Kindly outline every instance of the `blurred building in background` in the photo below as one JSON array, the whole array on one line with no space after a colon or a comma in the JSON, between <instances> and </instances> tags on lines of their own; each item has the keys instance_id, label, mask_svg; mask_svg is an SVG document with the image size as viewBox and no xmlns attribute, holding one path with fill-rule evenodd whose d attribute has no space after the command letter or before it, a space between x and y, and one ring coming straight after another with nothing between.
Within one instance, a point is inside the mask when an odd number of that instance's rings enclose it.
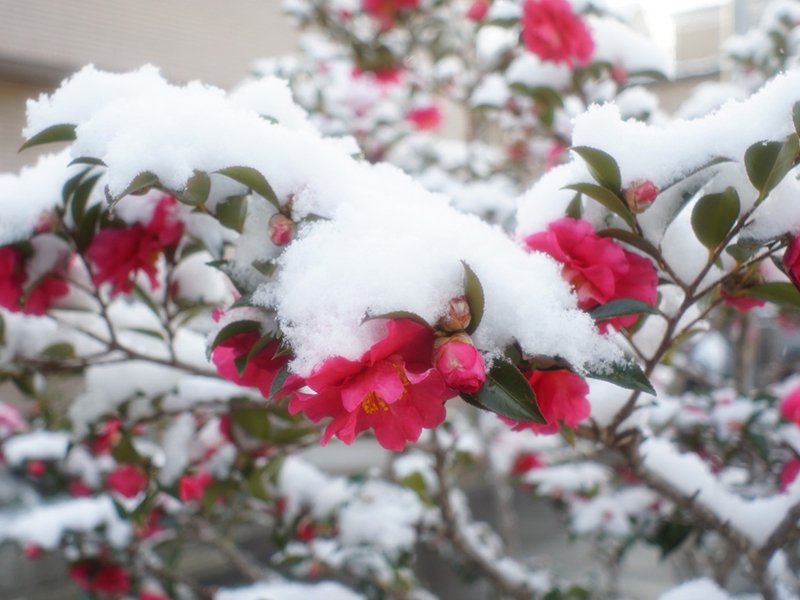
<instances>
[{"instance_id":1,"label":"blurred building in background","mask_svg":"<svg viewBox=\"0 0 800 600\"><path fill-rule=\"evenodd\" d=\"M148 63L156 64L171 81L182 82L197 79L223 87L231 87L245 76L252 61L260 57L288 52L295 48L295 32L282 12L279 0L0 0L0 172L11 171L36 160L36 148L19 155L17 151L22 142L21 130L24 125L25 99L53 90L63 78L90 62L105 70L126 71Z\"/></svg>"}]
</instances>

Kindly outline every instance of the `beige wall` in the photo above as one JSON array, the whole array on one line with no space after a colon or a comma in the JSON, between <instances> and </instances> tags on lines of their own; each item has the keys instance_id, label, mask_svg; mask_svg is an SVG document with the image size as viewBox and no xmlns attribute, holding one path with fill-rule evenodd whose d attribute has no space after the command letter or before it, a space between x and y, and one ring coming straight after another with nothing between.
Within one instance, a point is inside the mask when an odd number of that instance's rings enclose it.
<instances>
[{"instance_id":1,"label":"beige wall","mask_svg":"<svg viewBox=\"0 0 800 600\"><path fill-rule=\"evenodd\" d=\"M156 64L169 79L179 82L197 79L228 88L244 78L253 59L294 51L296 37L294 29L280 10L280 0L0 0L0 172L17 169L36 160L37 151L27 151L19 156L15 153L21 142L20 132L24 124L24 99L54 88L61 79L86 64L92 63L101 68L118 71L130 70L146 63Z\"/></svg>"}]
</instances>

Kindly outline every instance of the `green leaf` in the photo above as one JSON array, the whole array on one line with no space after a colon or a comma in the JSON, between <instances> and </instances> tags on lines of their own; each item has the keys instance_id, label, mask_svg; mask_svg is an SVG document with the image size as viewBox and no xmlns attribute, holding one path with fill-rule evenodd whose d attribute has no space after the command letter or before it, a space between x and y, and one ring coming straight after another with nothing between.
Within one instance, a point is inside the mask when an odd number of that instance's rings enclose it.
<instances>
[{"instance_id":1,"label":"green leaf","mask_svg":"<svg viewBox=\"0 0 800 600\"><path fill-rule=\"evenodd\" d=\"M792 167L798 152L798 138L796 134L792 134L783 142L759 142L749 147L745 153L744 162L748 176L752 184L759 192L759 200L763 199L770 191L776 187Z\"/></svg>"},{"instance_id":2,"label":"green leaf","mask_svg":"<svg viewBox=\"0 0 800 600\"><path fill-rule=\"evenodd\" d=\"M644 313L656 315L660 313L652 306L640 300L629 298L625 298L609 302L592 309L589 313L596 322L601 322L613 318L623 316L635 315Z\"/></svg>"},{"instance_id":3,"label":"green leaf","mask_svg":"<svg viewBox=\"0 0 800 600\"><path fill-rule=\"evenodd\" d=\"M232 420L251 436L263 440L268 440L271 433L271 425L267 414L265 410L254 408L248 408L244 409L237 409L231 413Z\"/></svg>"},{"instance_id":4,"label":"green leaf","mask_svg":"<svg viewBox=\"0 0 800 600\"><path fill-rule=\"evenodd\" d=\"M142 193L151 188L159 182L158 178L154 173L147 171L136 176L122 193L115 197L110 197L107 191L107 198L110 198L109 204L113 205L126 196L132 194Z\"/></svg>"},{"instance_id":5,"label":"green leaf","mask_svg":"<svg viewBox=\"0 0 800 600\"><path fill-rule=\"evenodd\" d=\"M645 392L653 395L657 395L654 389L639 365L632 361L613 364L603 370L591 371L586 375L590 378L605 381L627 389Z\"/></svg>"},{"instance_id":6,"label":"green leaf","mask_svg":"<svg viewBox=\"0 0 800 600\"><path fill-rule=\"evenodd\" d=\"M73 219L76 225L80 224L85 212L86 205L93 189L98 180L102 174L97 174L87 179L77 187L72 198L70 208Z\"/></svg>"},{"instance_id":7,"label":"green leaf","mask_svg":"<svg viewBox=\"0 0 800 600\"><path fill-rule=\"evenodd\" d=\"M580 193L576 193L575 195L567 207L566 212L566 216L573 219L581 219L583 210Z\"/></svg>"},{"instance_id":8,"label":"green leaf","mask_svg":"<svg viewBox=\"0 0 800 600\"><path fill-rule=\"evenodd\" d=\"M755 285L746 289L746 295L754 298L771 302L776 304L800 308L800 294L793 284L784 282L772 282Z\"/></svg>"},{"instance_id":9,"label":"green leaf","mask_svg":"<svg viewBox=\"0 0 800 600\"><path fill-rule=\"evenodd\" d=\"M249 332L260 332L261 328L261 322L252 320L239 320L231 323L223 327L217 334L212 342L207 349L207 357L210 359L212 353L215 348L226 341L239 334Z\"/></svg>"},{"instance_id":10,"label":"green leaf","mask_svg":"<svg viewBox=\"0 0 800 600\"><path fill-rule=\"evenodd\" d=\"M545 424L546 420L542 414L537 404L534 392L524 375L513 365L502 360L497 360L490 371L486 375L486 381L474 395L468 395L471 399L489 410L512 420Z\"/></svg>"},{"instance_id":11,"label":"green leaf","mask_svg":"<svg viewBox=\"0 0 800 600\"><path fill-rule=\"evenodd\" d=\"M666 75L660 71L653 69L646 69L644 70L632 71L628 73L628 79L643 78L648 78L653 79L657 81L666 82L670 81Z\"/></svg>"},{"instance_id":12,"label":"green leaf","mask_svg":"<svg viewBox=\"0 0 800 600\"><path fill-rule=\"evenodd\" d=\"M56 343L43 350L41 354L47 358L59 360L74 358L76 355L75 351L72 345L68 343Z\"/></svg>"},{"instance_id":13,"label":"green leaf","mask_svg":"<svg viewBox=\"0 0 800 600\"><path fill-rule=\"evenodd\" d=\"M242 376L248 363L271 343L278 339L272 334L267 334L269 335L262 336L253 346L247 354L241 356L234 360L234 363L240 376Z\"/></svg>"},{"instance_id":14,"label":"green leaf","mask_svg":"<svg viewBox=\"0 0 800 600\"><path fill-rule=\"evenodd\" d=\"M74 234L75 241L79 251L84 252L90 245L95 234L96 229L102 213L102 204L99 203L92 206L86 213L76 227Z\"/></svg>"},{"instance_id":15,"label":"green leaf","mask_svg":"<svg viewBox=\"0 0 800 600\"><path fill-rule=\"evenodd\" d=\"M672 521L663 521L647 539L652 544L658 547L661 551L661 558L662 560L668 556L684 542L694 530L692 526L677 520Z\"/></svg>"},{"instance_id":16,"label":"green leaf","mask_svg":"<svg viewBox=\"0 0 800 600\"><path fill-rule=\"evenodd\" d=\"M317 429L313 427L304 427L300 428L285 428L275 432L271 439L272 443L276 445L295 443L304 438L310 435L317 433Z\"/></svg>"},{"instance_id":17,"label":"green leaf","mask_svg":"<svg viewBox=\"0 0 800 600\"><path fill-rule=\"evenodd\" d=\"M576 191L593 199L598 202L610 211L620 216L631 229L635 231L635 221L633 216L628 207L620 197L605 187L592 184L585 183L583 184L575 184L567 186L562 189L568 189Z\"/></svg>"},{"instance_id":18,"label":"green leaf","mask_svg":"<svg viewBox=\"0 0 800 600\"><path fill-rule=\"evenodd\" d=\"M216 205L216 215L219 222L224 226L240 233L242 232L247 214L247 196L230 196Z\"/></svg>"},{"instance_id":19,"label":"green leaf","mask_svg":"<svg viewBox=\"0 0 800 600\"><path fill-rule=\"evenodd\" d=\"M740 206L738 194L733 187L728 187L724 192L713 194L708 194L699 199L694 207L691 218L692 227L699 241L710 250L714 250L723 242L739 216Z\"/></svg>"},{"instance_id":20,"label":"green leaf","mask_svg":"<svg viewBox=\"0 0 800 600\"><path fill-rule=\"evenodd\" d=\"M67 181L62 188L62 198L65 204L66 204L77 188L83 179L89 172L92 168L88 168L83 170L76 175L67 180Z\"/></svg>"},{"instance_id":21,"label":"green leaf","mask_svg":"<svg viewBox=\"0 0 800 600\"><path fill-rule=\"evenodd\" d=\"M283 386L290 375L289 364L285 364L276 375L270 387L268 399L271 400L275 399L277 394L280 392Z\"/></svg>"},{"instance_id":22,"label":"green leaf","mask_svg":"<svg viewBox=\"0 0 800 600\"><path fill-rule=\"evenodd\" d=\"M188 181L182 194L180 194L180 201L191 206L200 206L204 205L208 198L210 193L211 185L210 179L207 173L195 170L193 175Z\"/></svg>"},{"instance_id":23,"label":"green leaf","mask_svg":"<svg viewBox=\"0 0 800 600\"><path fill-rule=\"evenodd\" d=\"M273 260L256 260L251 263L253 267L260 273L265 276L270 277L274 274L278 267L277 261Z\"/></svg>"},{"instance_id":24,"label":"green leaf","mask_svg":"<svg viewBox=\"0 0 800 600\"><path fill-rule=\"evenodd\" d=\"M228 177L246 186L263 197L274 205L276 209L280 209L280 203L274 191L263 175L255 169L248 167L231 167L219 170L218 173Z\"/></svg>"},{"instance_id":25,"label":"green leaf","mask_svg":"<svg viewBox=\"0 0 800 600\"><path fill-rule=\"evenodd\" d=\"M79 164L84 164L94 166L106 166L104 162L100 159L92 157L80 157L72 160L67 166L71 166Z\"/></svg>"},{"instance_id":26,"label":"green leaf","mask_svg":"<svg viewBox=\"0 0 800 600\"><path fill-rule=\"evenodd\" d=\"M130 437L127 434L122 436L118 444L112 448L111 453L114 459L121 464L141 464L144 460L132 444Z\"/></svg>"},{"instance_id":27,"label":"green leaf","mask_svg":"<svg viewBox=\"0 0 800 600\"><path fill-rule=\"evenodd\" d=\"M613 228L608 228L597 232L597 236L612 238L628 244L650 256L655 259L658 263L662 262L661 253L653 244L636 234L625 230Z\"/></svg>"},{"instance_id":28,"label":"green leaf","mask_svg":"<svg viewBox=\"0 0 800 600\"><path fill-rule=\"evenodd\" d=\"M369 315L364 318L361 323L362 325L367 322L380 319L390 320L407 319L431 329L433 327L422 317L412 312L406 311L393 311L377 315Z\"/></svg>"},{"instance_id":29,"label":"green leaf","mask_svg":"<svg viewBox=\"0 0 800 600\"><path fill-rule=\"evenodd\" d=\"M552 88L544 86L538 86L532 87L520 82L513 82L508 86L513 90L542 102L550 106L554 106L563 107L563 100L556 90Z\"/></svg>"},{"instance_id":30,"label":"green leaf","mask_svg":"<svg viewBox=\"0 0 800 600\"><path fill-rule=\"evenodd\" d=\"M792 112L794 128L797 135L800 135L800 102L796 102L793 106Z\"/></svg>"},{"instance_id":31,"label":"green leaf","mask_svg":"<svg viewBox=\"0 0 800 600\"><path fill-rule=\"evenodd\" d=\"M599 149L582 146L570 148L585 160L593 178L602 186L608 189L618 195L621 191L621 178L619 168L614 158L605 152Z\"/></svg>"},{"instance_id":32,"label":"green leaf","mask_svg":"<svg viewBox=\"0 0 800 600\"><path fill-rule=\"evenodd\" d=\"M467 334L471 335L478 327L483 317L485 300L483 288L477 276L467 263L462 261L464 272L464 292L470 311L470 322L465 330Z\"/></svg>"},{"instance_id":33,"label":"green leaf","mask_svg":"<svg viewBox=\"0 0 800 600\"><path fill-rule=\"evenodd\" d=\"M76 126L69 124L60 124L49 127L35 135L24 143L19 150L20 152L31 147L43 144L61 142L68 142L76 140Z\"/></svg>"},{"instance_id":34,"label":"green leaf","mask_svg":"<svg viewBox=\"0 0 800 600\"><path fill-rule=\"evenodd\" d=\"M739 243L742 240L738 240L736 244L731 244L724 250L739 263L742 263L749 259L758 249L758 247L749 248Z\"/></svg>"}]
</instances>

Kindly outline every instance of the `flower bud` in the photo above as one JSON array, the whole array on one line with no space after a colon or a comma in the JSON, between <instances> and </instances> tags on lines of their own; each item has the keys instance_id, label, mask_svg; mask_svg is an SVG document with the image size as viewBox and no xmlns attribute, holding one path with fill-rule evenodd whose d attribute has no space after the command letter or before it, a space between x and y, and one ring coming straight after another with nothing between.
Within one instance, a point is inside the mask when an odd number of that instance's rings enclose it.
<instances>
[{"instance_id":1,"label":"flower bud","mask_svg":"<svg viewBox=\"0 0 800 600\"><path fill-rule=\"evenodd\" d=\"M270 218L268 229L268 234L273 244L277 246L283 246L289 243L295 237L296 229L296 224L290 219L281 213L277 213Z\"/></svg>"},{"instance_id":2,"label":"flower bud","mask_svg":"<svg viewBox=\"0 0 800 600\"><path fill-rule=\"evenodd\" d=\"M482 21L488 12L489 7L488 0L474 0L467 12L466 17L471 20L477 22Z\"/></svg>"},{"instance_id":3,"label":"flower bud","mask_svg":"<svg viewBox=\"0 0 800 600\"><path fill-rule=\"evenodd\" d=\"M486 380L485 363L480 353L474 346L468 335L464 333L459 333L452 336L437 339L434 345L433 365L443 377L446 384L454 390L467 393L476 393Z\"/></svg>"},{"instance_id":4,"label":"flower bud","mask_svg":"<svg viewBox=\"0 0 800 600\"><path fill-rule=\"evenodd\" d=\"M454 298L449 302L447 312L440 320L438 324L439 329L448 332L455 332L464 330L471 323L471 315L469 305L465 296L461 295Z\"/></svg>"},{"instance_id":5,"label":"flower bud","mask_svg":"<svg viewBox=\"0 0 800 600\"><path fill-rule=\"evenodd\" d=\"M658 194L658 189L650 180L640 182L634 182L625 190L625 199L632 212L636 214L642 214L654 202Z\"/></svg>"}]
</instances>

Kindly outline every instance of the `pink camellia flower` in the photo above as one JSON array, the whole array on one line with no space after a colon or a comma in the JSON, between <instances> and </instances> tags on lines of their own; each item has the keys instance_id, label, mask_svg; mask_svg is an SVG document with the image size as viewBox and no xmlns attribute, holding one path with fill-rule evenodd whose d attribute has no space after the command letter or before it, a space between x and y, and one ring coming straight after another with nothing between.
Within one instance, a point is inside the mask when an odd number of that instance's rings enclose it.
<instances>
[{"instance_id":1,"label":"pink camellia flower","mask_svg":"<svg viewBox=\"0 0 800 600\"><path fill-rule=\"evenodd\" d=\"M591 413L591 408L586 396L589 391L588 384L580 377L566 370L538 371L528 371L525 376L535 393L537 403L547 423L543 424L528 422L517 422L507 418L499 417L506 423L513 426L513 430L518 431L530 429L536 433L551 434L559 432L561 422L568 427L575 428L579 422L589 417Z\"/></svg>"},{"instance_id":2,"label":"pink camellia flower","mask_svg":"<svg viewBox=\"0 0 800 600\"><path fill-rule=\"evenodd\" d=\"M564 62L572 69L576 64L583 66L588 64L594 50L594 43L588 26L573 12L568 0L526 0L523 8L522 23L522 38L526 48L545 61Z\"/></svg>"},{"instance_id":3,"label":"pink camellia flower","mask_svg":"<svg viewBox=\"0 0 800 600\"><path fill-rule=\"evenodd\" d=\"M402 450L408 441L417 442L423 428L429 429L438 426L446 416L444 401L455 395L446 385L439 371L432 368L432 350L434 335L431 329L409 320L401 319L387 321L387 336L375 344L357 361L335 356L322 363L303 383L316 392L315 395L293 390L289 408L290 413L295 414L301 411L314 423L331 416L333 420L327 425L321 441L324 446L334 434L346 444L352 443L356 435L371 428L382 447L392 450Z\"/></svg>"},{"instance_id":4,"label":"pink camellia flower","mask_svg":"<svg viewBox=\"0 0 800 600\"><path fill-rule=\"evenodd\" d=\"M87 497L93 495L92 491L85 483L82 479L76 479L71 480L68 485L67 490L70 495L74 497Z\"/></svg>"},{"instance_id":5,"label":"pink camellia flower","mask_svg":"<svg viewBox=\"0 0 800 600\"><path fill-rule=\"evenodd\" d=\"M617 83L624 83L628 78L628 73L623 67L618 65L614 65L611 69L610 74L612 79Z\"/></svg>"},{"instance_id":6,"label":"pink camellia flower","mask_svg":"<svg viewBox=\"0 0 800 600\"><path fill-rule=\"evenodd\" d=\"M202 501L206 489L214 480L212 476L205 471L201 470L194 475L183 474L179 482L179 496L182 502Z\"/></svg>"},{"instance_id":7,"label":"pink camellia flower","mask_svg":"<svg viewBox=\"0 0 800 600\"><path fill-rule=\"evenodd\" d=\"M24 548L24 553L26 557L30 560L34 560L38 559L41 555L41 547L35 544L27 544Z\"/></svg>"},{"instance_id":8,"label":"pink camellia flower","mask_svg":"<svg viewBox=\"0 0 800 600\"><path fill-rule=\"evenodd\" d=\"M280 347L280 341L276 340L268 344L249 361L241 377L234 362L239 358L249 353L260 338L259 334L255 332L246 332L234 336L215 348L212 355L212 361L216 367L219 374L226 379L244 387L256 387L264 397L268 397L274 379L283 366L292 358L288 355L273 357Z\"/></svg>"},{"instance_id":9,"label":"pink camellia flower","mask_svg":"<svg viewBox=\"0 0 800 600\"><path fill-rule=\"evenodd\" d=\"M398 16L403 11L418 9L419 0L363 0L362 4L364 11L368 13L375 18L381 23L381 28L385 31L393 27Z\"/></svg>"},{"instance_id":10,"label":"pink camellia flower","mask_svg":"<svg viewBox=\"0 0 800 600\"><path fill-rule=\"evenodd\" d=\"M413 126L417 130L433 131L437 130L441 126L443 118L440 109L434 105L417 108L412 110L407 113L406 118Z\"/></svg>"},{"instance_id":11,"label":"pink camellia flower","mask_svg":"<svg viewBox=\"0 0 800 600\"><path fill-rule=\"evenodd\" d=\"M721 295L726 305L730 306L739 312L746 312L753 308L764 306L767 302L746 296L732 294L723 289L721 291Z\"/></svg>"},{"instance_id":12,"label":"pink camellia flower","mask_svg":"<svg viewBox=\"0 0 800 600\"><path fill-rule=\"evenodd\" d=\"M794 456L783 467L780 477L780 490L782 493L786 491L789 486L794 482L800 472L800 460Z\"/></svg>"},{"instance_id":13,"label":"pink camellia flower","mask_svg":"<svg viewBox=\"0 0 800 600\"><path fill-rule=\"evenodd\" d=\"M79 587L90 593L98 593L116 597L126 594L130 586L130 578L128 572L120 566L100 560L91 559L77 562L69 567L69 574Z\"/></svg>"},{"instance_id":14,"label":"pink camellia flower","mask_svg":"<svg viewBox=\"0 0 800 600\"><path fill-rule=\"evenodd\" d=\"M44 461L38 460L32 460L27 462L26 467L27 473L33 477L40 477L44 475L46 471L46 465Z\"/></svg>"},{"instance_id":15,"label":"pink camellia flower","mask_svg":"<svg viewBox=\"0 0 800 600\"><path fill-rule=\"evenodd\" d=\"M146 488L149 480L147 475L141 468L131 465L127 465L120 467L109 475L107 480L109 488L127 498L134 498Z\"/></svg>"},{"instance_id":16,"label":"pink camellia flower","mask_svg":"<svg viewBox=\"0 0 800 600\"><path fill-rule=\"evenodd\" d=\"M515 477L519 477L532 470L544 467L545 466L539 455L531 452L525 452L517 456L511 468L510 474Z\"/></svg>"},{"instance_id":17,"label":"pink camellia flower","mask_svg":"<svg viewBox=\"0 0 800 600\"><path fill-rule=\"evenodd\" d=\"M178 245L183 231L183 223L176 218L176 199L165 195L157 204L150 222L145 226L137 223L129 227L102 229L94 238L86 254L96 270L93 279L96 286L107 282L112 284L112 296L122 293L129 293L133 290L136 274L142 270L148 275L152 289L158 288L156 262L161 253L167 249Z\"/></svg>"},{"instance_id":18,"label":"pink camellia flower","mask_svg":"<svg viewBox=\"0 0 800 600\"><path fill-rule=\"evenodd\" d=\"M0 401L0 439L4 439L10 435L23 431L27 429L27 424L16 407L9 403Z\"/></svg>"},{"instance_id":19,"label":"pink camellia flower","mask_svg":"<svg viewBox=\"0 0 800 600\"><path fill-rule=\"evenodd\" d=\"M587 221L564 218L550 224L547 231L534 234L525 239L528 249L544 252L564 264L561 275L571 283L578 296L579 306L582 310L588 310L615 300L626 298L638 299L652 306L656 305L658 276L650 260L625 250L612 240L599 237L593 232L591 224ZM602 331L608 326L618 329L632 325L637 319L636 315L612 318L599 325Z\"/></svg>"},{"instance_id":20,"label":"pink camellia flower","mask_svg":"<svg viewBox=\"0 0 800 600\"><path fill-rule=\"evenodd\" d=\"M281 246L286 245L292 241L296 234L296 223L281 213L277 213L270 218L268 229L268 235L273 244L277 246Z\"/></svg>"},{"instance_id":21,"label":"pink camellia flower","mask_svg":"<svg viewBox=\"0 0 800 600\"><path fill-rule=\"evenodd\" d=\"M799 425L800 425L800 385L781 400L780 407L781 416L787 420Z\"/></svg>"},{"instance_id":22,"label":"pink camellia flower","mask_svg":"<svg viewBox=\"0 0 800 600\"><path fill-rule=\"evenodd\" d=\"M51 274L47 274L34 283L25 293L25 283L27 278L26 269L26 257L20 249L14 246L5 246L0 249L0 306L14 312L22 312L33 315L44 315L56 300L69 292L69 287L66 282Z\"/></svg>"},{"instance_id":23,"label":"pink camellia flower","mask_svg":"<svg viewBox=\"0 0 800 600\"><path fill-rule=\"evenodd\" d=\"M485 363L480 353L474 346L468 335L461 333L452 336L437 339L434 346L434 354L433 359L435 368L442 376L446 384L452 389L459 392L474 393L478 391L486 380Z\"/></svg>"},{"instance_id":24,"label":"pink camellia flower","mask_svg":"<svg viewBox=\"0 0 800 600\"><path fill-rule=\"evenodd\" d=\"M655 200L659 192L657 187L650 180L640 182L633 182L625 191L625 199L632 212L636 214L640 214L649 208Z\"/></svg>"},{"instance_id":25,"label":"pink camellia flower","mask_svg":"<svg viewBox=\"0 0 800 600\"><path fill-rule=\"evenodd\" d=\"M354 67L352 74L354 79L371 76L376 80L379 85L386 86L393 85L401 83L403 78L403 71L400 67L394 66L390 66L381 68L375 67L370 68Z\"/></svg>"},{"instance_id":26,"label":"pink camellia flower","mask_svg":"<svg viewBox=\"0 0 800 600\"><path fill-rule=\"evenodd\" d=\"M800 290L800 236L798 236L793 238L787 246L783 258L783 262L786 273L793 284Z\"/></svg>"},{"instance_id":27,"label":"pink camellia flower","mask_svg":"<svg viewBox=\"0 0 800 600\"><path fill-rule=\"evenodd\" d=\"M489 6L487 0L474 0L466 14L467 18L473 21L478 22L483 20L488 12Z\"/></svg>"}]
</instances>

